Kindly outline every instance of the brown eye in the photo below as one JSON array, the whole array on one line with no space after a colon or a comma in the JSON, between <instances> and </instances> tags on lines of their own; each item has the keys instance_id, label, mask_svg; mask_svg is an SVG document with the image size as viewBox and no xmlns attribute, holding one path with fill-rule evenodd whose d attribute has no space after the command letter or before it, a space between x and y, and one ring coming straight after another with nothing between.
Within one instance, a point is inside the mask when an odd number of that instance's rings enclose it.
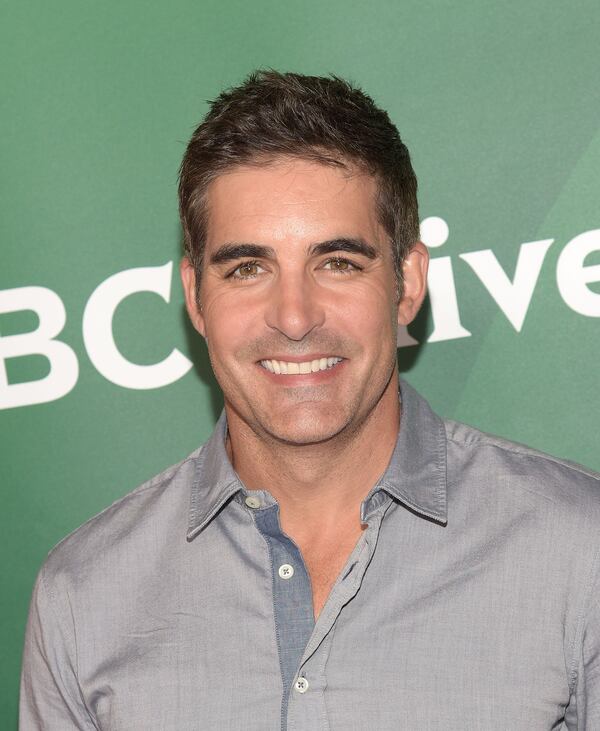
<instances>
[{"instance_id":1,"label":"brown eye","mask_svg":"<svg viewBox=\"0 0 600 731\"><path fill-rule=\"evenodd\" d=\"M233 278L244 279L248 279L256 277L260 273L262 269L258 262L253 261L249 261L241 264L230 274Z\"/></svg>"},{"instance_id":2,"label":"brown eye","mask_svg":"<svg viewBox=\"0 0 600 731\"><path fill-rule=\"evenodd\" d=\"M248 263L240 266L238 271L240 275L244 277L247 276L252 276L257 274L258 269L256 263Z\"/></svg>"},{"instance_id":3,"label":"brown eye","mask_svg":"<svg viewBox=\"0 0 600 731\"><path fill-rule=\"evenodd\" d=\"M324 268L327 268L333 271L346 273L358 269L358 267L348 260L341 258L333 258L335 259L330 259L325 263Z\"/></svg>"}]
</instances>

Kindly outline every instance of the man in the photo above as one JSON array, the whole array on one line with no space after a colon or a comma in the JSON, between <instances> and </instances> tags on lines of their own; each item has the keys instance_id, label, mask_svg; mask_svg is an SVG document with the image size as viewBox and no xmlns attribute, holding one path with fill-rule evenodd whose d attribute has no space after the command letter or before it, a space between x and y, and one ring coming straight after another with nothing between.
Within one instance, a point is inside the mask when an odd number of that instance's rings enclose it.
<instances>
[{"instance_id":1,"label":"man","mask_svg":"<svg viewBox=\"0 0 600 731\"><path fill-rule=\"evenodd\" d=\"M439 418L397 374L396 331L413 320L426 292L427 250L418 240L416 182L407 151L388 117L366 95L340 80L261 71L218 99L191 139L181 169L180 198L186 253L180 268L188 310L195 328L206 339L213 369L224 394L225 409L208 444L87 522L51 552L36 583L26 640L21 707L21 729L114 729L463 730L600 729L599 476L576 466Z\"/></svg>"}]
</instances>

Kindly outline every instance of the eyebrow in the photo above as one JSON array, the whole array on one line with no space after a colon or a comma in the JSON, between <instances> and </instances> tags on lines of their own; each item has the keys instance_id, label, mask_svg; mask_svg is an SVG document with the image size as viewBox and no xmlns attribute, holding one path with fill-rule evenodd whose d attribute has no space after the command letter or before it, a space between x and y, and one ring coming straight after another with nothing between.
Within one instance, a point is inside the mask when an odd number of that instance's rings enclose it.
<instances>
[{"instance_id":1,"label":"eyebrow","mask_svg":"<svg viewBox=\"0 0 600 731\"><path fill-rule=\"evenodd\" d=\"M326 241L313 245L310 251L312 255L319 255L332 253L340 251L362 255L369 259L375 259L378 255L376 248L362 239L358 238L339 238Z\"/></svg>"},{"instance_id":2,"label":"eyebrow","mask_svg":"<svg viewBox=\"0 0 600 731\"><path fill-rule=\"evenodd\" d=\"M310 247L309 253L316 256L333 253L340 251L361 255L372 260L378 257L378 253L376 248L361 238L349 238L343 237L317 243ZM273 248L251 243L232 243L223 245L212 254L210 260L211 264L220 264L243 258L275 258L275 252Z\"/></svg>"},{"instance_id":3,"label":"eyebrow","mask_svg":"<svg viewBox=\"0 0 600 731\"><path fill-rule=\"evenodd\" d=\"M222 246L213 253L210 259L210 264L219 264L243 258L274 258L275 254L274 249L260 245L248 243L226 244Z\"/></svg>"}]
</instances>

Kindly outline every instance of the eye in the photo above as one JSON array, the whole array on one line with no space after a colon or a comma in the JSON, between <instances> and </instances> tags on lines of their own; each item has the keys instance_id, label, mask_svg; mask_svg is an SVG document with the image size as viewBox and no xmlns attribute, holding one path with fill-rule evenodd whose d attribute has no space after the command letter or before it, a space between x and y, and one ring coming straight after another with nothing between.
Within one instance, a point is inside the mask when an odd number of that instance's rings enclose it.
<instances>
[{"instance_id":1,"label":"eye","mask_svg":"<svg viewBox=\"0 0 600 731\"><path fill-rule=\"evenodd\" d=\"M248 261L239 265L226 276L236 279L250 279L256 277L263 269L257 261Z\"/></svg>"},{"instance_id":2,"label":"eye","mask_svg":"<svg viewBox=\"0 0 600 731\"><path fill-rule=\"evenodd\" d=\"M336 257L327 260L323 266L324 269L328 269L335 272L342 273L348 273L354 271L360 271L362 268L345 258Z\"/></svg>"}]
</instances>

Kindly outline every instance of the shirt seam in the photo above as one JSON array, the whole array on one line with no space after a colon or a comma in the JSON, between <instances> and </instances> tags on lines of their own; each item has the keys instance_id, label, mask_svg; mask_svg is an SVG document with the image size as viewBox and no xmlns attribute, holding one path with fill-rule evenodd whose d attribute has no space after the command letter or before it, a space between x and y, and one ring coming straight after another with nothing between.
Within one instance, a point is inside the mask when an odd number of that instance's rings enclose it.
<instances>
[{"instance_id":1,"label":"shirt seam","mask_svg":"<svg viewBox=\"0 0 600 731\"><path fill-rule=\"evenodd\" d=\"M328 687L328 683L327 668L329 664L331 656L331 651L338 626L338 623L336 619L333 626L330 641L330 648L326 659L322 669L323 677L323 701L324 717L323 719L326 725L326 729L330 729L331 726L330 721L330 710L328 704L328 696L326 692Z\"/></svg>"},{"instance_id":2,"label":"shirt seam","mask_svg":"<svg viewBox=\"0 0 600 731\"><path fill-rule=\"evenodd\" d=\"M72 632L67 630L67 627L62 625L56 606L56 600L54 591L50 587L45 574L45 567L42 567L40 574L40 583L49 600L48 604L58 627L63 629L62 630L69 639L74 649L75 658L75 675L79 694L79 698L88 716L86 720L86 724L89 728L96 729L98 728L94 720L94 718L84 698L79 678L80 673L79 664L79 658L77 650L77 643L75 635L74 628ZM74 618L71 610L70 615L74 625Z\"/></svg>"},{"instance_id":3,"label":"shirt seam","mask_svg":"<svg viewBox=\"0 0 600 731\"><path fill-rule=\"evenodd\" d=\"M597 547L590 571L576 626L576 630L573 642L569 676L569 691L571 695L575 692L579 681L578 672L578 662L580 654L583 652L583 641L585 622L587 616L587 612L591 604L592 590L597 582L600 571L600 546Z\"/></svg>"},{"instance_id":4,"label":"shirt seam","mask_svg":"<svg viewBox=\"0 0 600 731\"><path fill-rule=\"evenodd\" d=\"M50 556L66 541L86 526L96 521L106 514L110 510L135 498L149 490L162 488L173 476L175 472L189 462L194 460L199 454L194 453L159 475L140 485L130 492L114 501L99 512L89 518L69 533L50 549L47 555Z\"/></svg>"},{"instance_id":5,"label":"shirt seam","mask_svg":"<svg viewBox=\"0 0 600 731\"><path fill-rule=\"evenodd\" d=\"M469 443L447 435L447 440L460 447L483 446L497 449L510 454L515 454L534 459L539 459L565 468L591 478L600 482L600 474L584 467L542 452L537 452L526 447L520 448L497 444L477 436Z\"/></svg>"},{"instance_id":6,"label":"shirt seam","mask_svg":"<svg viewBox=\"0 0 600 731\"><path fill-rule=\"evenodd\" d=\"M438 473L438 487L436 495L438 506L438 511L444 514L447 520L447 450L446 431L442 421L438 420L437 428L436 451L436 473Z\"/></svg>"}]
</instances>

